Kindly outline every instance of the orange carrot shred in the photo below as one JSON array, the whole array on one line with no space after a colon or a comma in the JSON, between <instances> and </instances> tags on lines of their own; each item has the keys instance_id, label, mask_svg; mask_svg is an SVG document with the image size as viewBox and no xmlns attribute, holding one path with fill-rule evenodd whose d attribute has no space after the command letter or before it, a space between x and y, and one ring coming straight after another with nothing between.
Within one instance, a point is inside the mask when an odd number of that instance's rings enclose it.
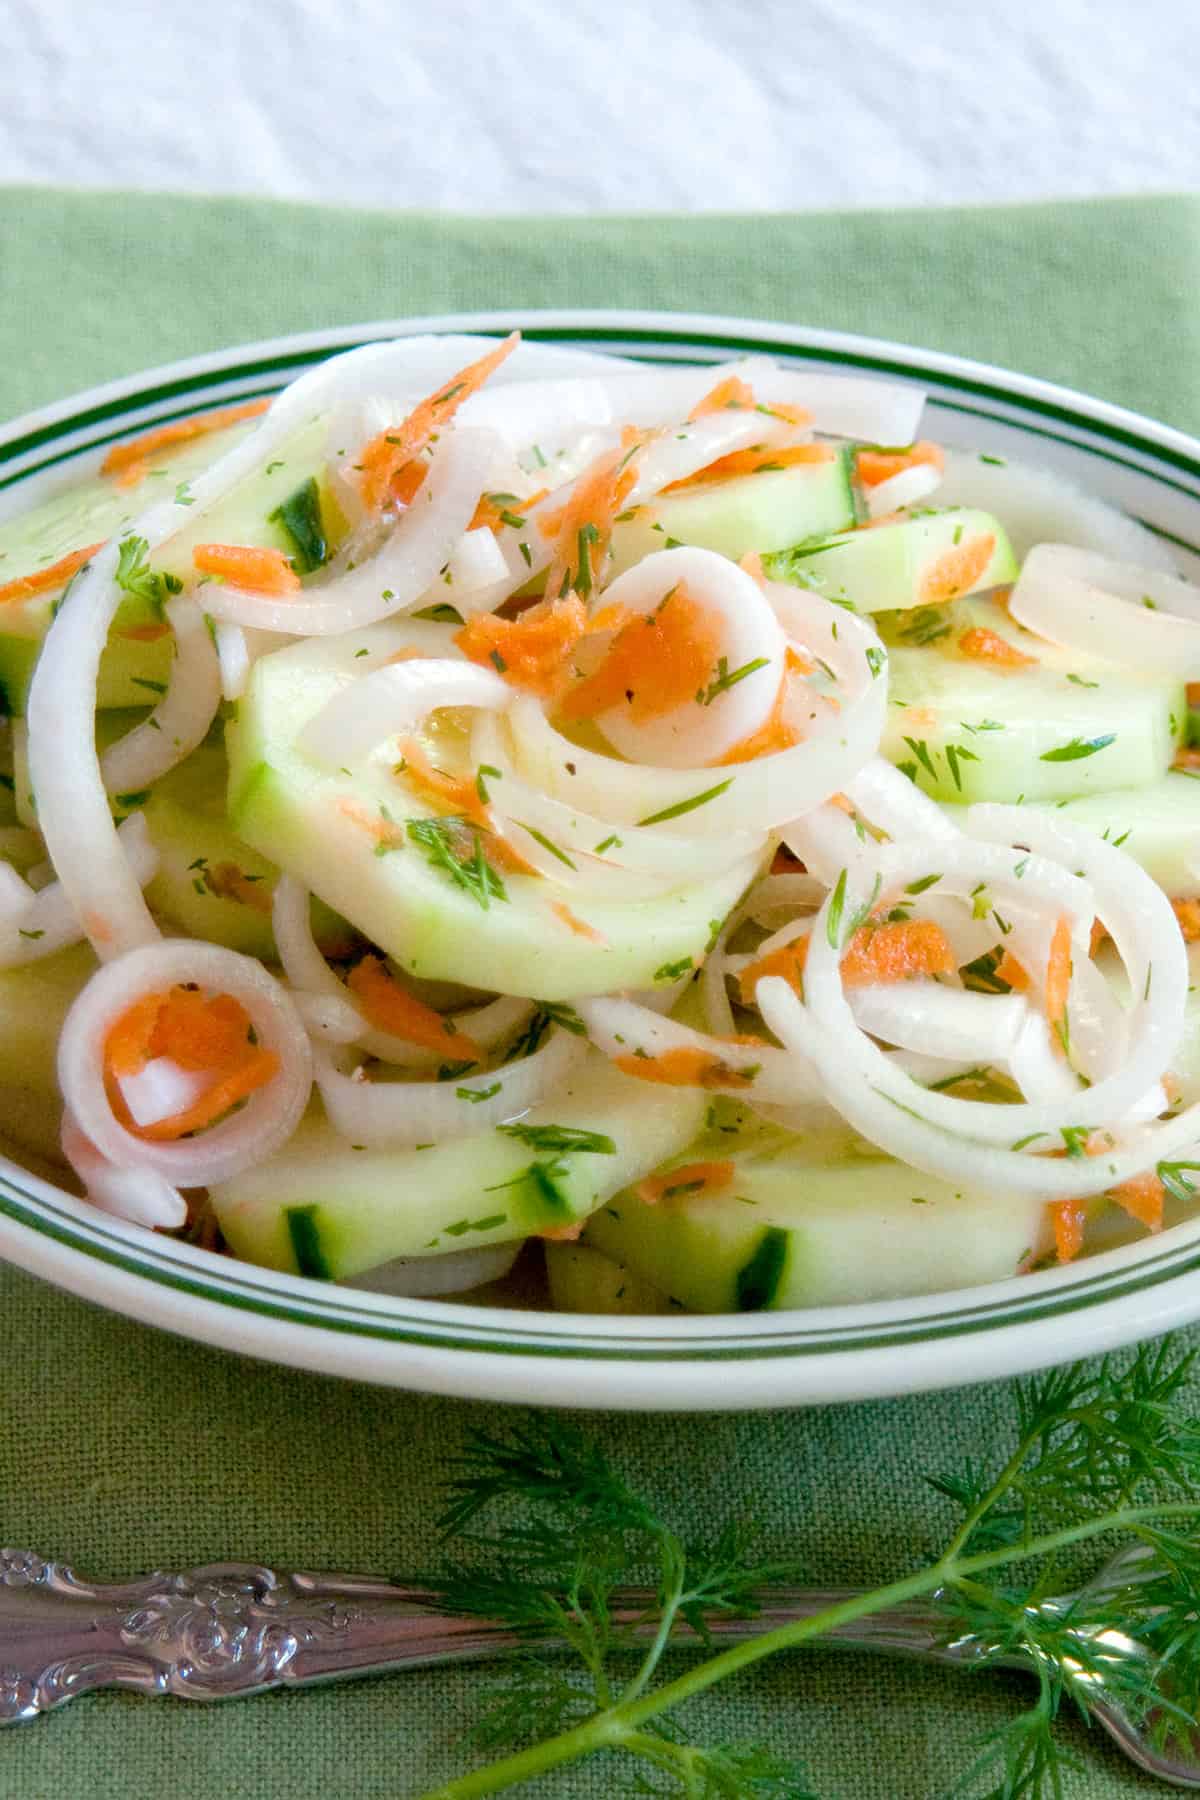
<instances>
[{"instance_id":1,"label":"orange carrot shred","mask_svg":"<svg viewBox=\"0 0 1200 1800\"><path fill-rule=\"evenodd\" d=\"M716 1192L730 1186L734 1180L735 1166L731 1160L715 1160L682 1165L664 1173L647 1177L636 1184L634 1192L644 1204L655 1205L661 1200L693 1195L698 1192Z\"/></svg>"},{"instance_id":2,"label":"orange carrot shred","mask_svg":"<svg viewBox=\"0 0 1200 1800\"><path fill-rule=\"evenodd\" d=\"M1172 907L1180 926L1181 932L1186 942L1200 941L1200 900L1190 898L1173 900Z\"/></svg>"},{"instance_id":3,"label":"orange carrot shred","mask_svg":"<svg viewBox=\"0 0 1200 1800\"><path fill-rule=\"evenodd\" d=\"M1110 1197L1130 1216L1154 1233L1162 1230L1165 1192L1162 1182L1154 1172L1147 1172L1133 1177L1110 1190Z\"/></svg>"},{"instance_id":4,"label":"orange carrot shred","mask_svg":"<svg viewBox=\"0 0 1200 1800\"><path fill-rule=\"evenodd\" d=\"M437 768L430 762L418 740L409 736L400 742L400 750L404 763L404 774L411 784L429 797L448 806L452 812L468 818L485 830L492 830L492 819L474 781L468 778L453 776Z\"/></svg>"},{"instance_id":5,"label":"orange carrot shred","mask_svg":"<svg viewBox=\"0 0 1200 1800\"><path fill-rule=\"evenodd\" d=\"M1063 914L1056 922L1048 955L1046 981L1046 1016L1060 1042L1067 1015L1067 1005L1072 969L1070 920Z\"/></svg>"},{"instance_id":6,"label":"orange carrot shred","mask_svg":"<svg viewBox=\"0 0 1200 1800\"><path fill-rule=\"evenodd\" d=\"M149 994L141 997L114 1021L105 1039L104 1062L110 1074L117 1078L139 1074L151 1057L150 1046L165 996L158 994Z\"/></svg>"},{"instance_id":7,"label":"orange carrot shred","mask_svg":"<svg viewBox=\"0 0 1200 1800\"><path fill-rule=\"evenodd\" d=\"M834 452L830 445L810 443L776 448L768 447L730 452L691 474L665 486L660 492L670 493L731 478L779 470L794 466L820 464L833 460Z\"/></svg>"},{"instance_id":8,"label":"orange carrot shred","mask_svg":"<svg viewBox=\"0 0 1200 1800\"><path fill-rule=\"evenodd\" d=\"M576 915L565 902L557 901L552 903L551 910L574 934L588 941L602 945L608 942L602 933Z\"/></svg>"},{"instance_id":9,"label":"orange carrot shred","mask_svg":"<svg viewBox=\"0 0 1200 1800\"><path fill-rule=\"evenodd\" d=\"M809 937L805 935L795 939L760 958L742 970L739 977L739 988L743 1003L752 1005L757 982L766 977L778 976L785 980L799 995L803 996L803 974L809 949Z\"/></svg>"},{"instance_id":10,"label":"orange carrot shred","mask_svg":"<svg viewBox=\"0 0 1200 1800\"><path fill-rule=\"evenodd\" d=\"M694 422L705 416L724 410L751 410L756 404L752 388L738 377L730 375L718 383L695 405L687 416L689 422Z\"/></svg>"},{"instance_id":11,"label":"orange carrot shred","mask_svg":"<svg viewBox=\"0 0 1200 1800\"><path fill-rule=\"evenodd\" d=\"M741 740L717 760L716 766L732 766L785 750L795 745L800 739L800 732L785 716L788 694L788 681L786 672L780 684L771 712L764 723L753 733Z\"/></svg>"},{"instance_id":12,"label":"orange carrot shred","mask_svg":"<svg viewBox=\"0 0 1200 1800\"><path fill-rule=\"evenodd\" d=\"M1011 953L1005 950L995 970L995 980L1006 983L1014 991L1021 992L1028 991L1031 985L1028 973L1024 967Z\"/></svg>"},{"instance_id":13,"label":"orange carrot shred","mask_svg":"<svg viewBox=\"0 0 1200 1800\"><path fill-rule=\"evenodd\" d=\"M990 533L981 533L958 546L948 549L930 561L923 570L920 578L918 596L923 604L940 604L955 598L969 590L982 578L992 560L995 549L995 536Z\"/></svg>"},{"instance_id":14,"label":"orange carrot shred","mask_svg":"<svg viewBox=\"0 0 1200 1800\"><path fill-rule=\"evenodd\" d=\"M496 669L512 685L546 697L553 697L566 677L569 658L587 628L587 613L581 600L572 593L565 598L544 600L523 613L518 619L505 619L493 614L477 614L455 634L454 642L471 661Z\"/></svg>"},{"instance_id":15,"label":"orange carrot shred","mask_svg":"<svg viewBox=\"0 0 1200 1800\"><path fill-rule=\"evenodd\" d=\"M878 984L892 984L912 977L952 973L957 966L952 948L942 928L932 920L915 919L862 927L854 936L842 959L841 970L843 983L849 987Z\"/></svg>"},{"instance_id":16,"label":"orange carrot shred","mask_svg":"<svg viewBox=\"0 0 1200 1800\"><path fill-rule=\"evenodd\" d=\"M195 415L154 428L138 437L110 449L101 465L101 474L121 477L119 486L133 486L147 474L146 459L161 450L218 431L265 412L272 403L269 397Z\"/></svg>"},{"instance_id":17,"label":"orange carrot shred","mask_svg":"<svg viewBox=\"0 0 1200 1800\"><path fill-rule=\"evenodd\" d=\"M377 513L390 501L397 476L427 448L436 433L450 421L461 404L482 387L490 375L506 360L520 341L520 332L513 332L492 350L463 368L415 407L401 423L380 433L366 446L360 457L360 492L366 508Z\"/></svg>"},{"instance_id":18,"label":"orange carrot shred","mask_svg":"<svg viewBox=\"0 0 1200 1800\"><path fill-rule=\"evenodd\" d=\"M346 983L358 999L369 1022L378 1029L417 1045L451 1055L455 1061L478 1061L483 1058L479 1046L465 1033L455 1030L444 1017L401 986L390 974L380 958L368 954L350 972Z\"/></svg>"},{"instance_id":19,"label":"orange carrot shred","mask_svg":"<svg viewBox=\"0 0 1200 1800\"><path fill-rule=\"evenodd\" d=\"M209 543L196 546L193 551L193 564L201 573L217 576L246 591L281 597L294 592L300 588L300 579L286 557L278 549Z\"/></svg>"},{"instance_id":20,"label":"orange carrot shred","mask_svg":"<svg viewBox=\"0 0 1200 1800\"><path fill-rule=\"evenodd\" d=\"M691 701L708 684L717 661L720 634L711 619L680 582L651 613L634 615L617 633L598 667L568 690L559 710L565 719L592 718L625 702L631 719L637 724L659 717Z\"/></svg>"},{"instance_id":21,"label":"orange carrot shred","mask_svg":"<svg viewBox=\"0 0 1200 1800\"><path fill-rule=\"evenodd\" d=\"M624 1073L645 1081L673 1086L681 1086L745 1088L751 1086L752 1078L732 1067L719 1057L698 1046L678 1046L653 1057L622 1054L613 1059L615 1066Z\"/></svg>"},{"instance_id":22,"label":"orange carrot shred","mask_svg":"<svg viewBox=\"0 0 1200 1800\"><path fill-rule=\"evenodd\" d=\"M137 1128L138 1134L149 1141L172 1141L215 1123L234 1106L273 1079L279 1067L279 1057L273 1052L255 1048L251 1055L237 1067L221 1078L185 1110L168 1118Z\"/></svg>"},{"instance_id":23,"label":"orange carrot shred","mask_svg":"<svg viewBox=\"0 0 1200 1800\"><path fill-rule=\"evenodd\" d=\"M119 628L118 635L131 641L146 642L157 641L170 634L171 627L164 623L140 626Z\"/></svg>"},{"instance_id":24,"label":"orange carrot shred","mask_svg":"<svg viewBox=\"0 0 1200 1800\"><path fill-rule=\"evenodd\" d=\"M939 444L926 440L920 440L905 450L885 451L864 447L858 451L856 458L856 472L859 482L865 487L874 487L904 470L923 465L932 467L940 471L944 466L944 452Z\"/></svg>"},{"instance_id":25,"label":"orange carrot shred","mask_svg":"<svg viewBox=\"0 0 1200 1800\"><path fill-rule=\"evenodd\" d=\"M22 601L36 595L53 591L65 585L103 546L105 539L85 548L70 552L55 562L0 586L0 604Z\"/></svg>"},{"instance_id":26,"label":"orange carrot shred","mask_svg":"<svg viewBox=\"0 0 1200 1800\"><path fill-rule=\"evenodd\" d=\"M150 1056L168 1058L182 1068L194 1072L237 1066L245 1058L250 1044L251 1019L243 1006L230 995L207 998L198 990L174 987L166 997L159 996L160 1006L149 1045Z\"/></svg>"},{"instance_id":27,"label":"orange carrot shred","mask_svg":"<svg viewBox=\"0 0 1200 1800\"><path fill-rule=\"evenodd\" d=\"M973 627L963 634L958 641L958 650L960 654L974 660L985 662L1000 670L1013 671L1035 666L1037 660L1021 652L1007 640L992 630L982 627Z\"/></svg>"},{"instance_id":28,"label":"orange carrot shred","mask_svg":"<svg viewBox=\"0 0 1200 1800\"><path fill-rule=\"evenodd\" d=\"M616 449L601 454L579 477L568 500L555 516L541 519L542 532L554 539L554 551L546 574L544 591L549 598L562 597L572 588L587 598L598 583L608 551L614 520L636 479L628 450Z\"/></svg>"},{"instance_id":29,"label":"orange carrot shred","mask_svg":"<svg viewBox=\"0 0 1200 1800\"><path fill-rule=\"evenodd\" d=\"M504 497L486 493L481 496L468 529L487 528L496 533L511 521L504 516L509 514L513 520L520 520L550 492L544 488L524 498Z\"/></svg>"},{"instance_id":30,"label":"orange carrot shred","mask_svg":"<svg viewBox=\"0 0 1200 1800\"><path fill-rule=\"evenodd\" d=\"M1070 1262L1078 1255L1083 1246L1088 1213L1086 1201L1066 1200L1049 1204L1057 1256L1060 1263Z\"/></svg>"}]
</instances>

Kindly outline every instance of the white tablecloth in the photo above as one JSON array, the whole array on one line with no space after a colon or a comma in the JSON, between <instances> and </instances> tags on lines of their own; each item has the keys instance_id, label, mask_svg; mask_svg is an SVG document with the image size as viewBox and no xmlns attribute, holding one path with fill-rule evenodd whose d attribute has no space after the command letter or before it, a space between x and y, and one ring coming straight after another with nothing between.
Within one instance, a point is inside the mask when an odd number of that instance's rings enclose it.
<instances>
[{"instance_id":1,"label":"white tablecloth","mask_svg":"<svg viewBox=\"0 0 1200 1800\"><path fill-rule=\"evenodd\" d=\"M4 180L235 191L372 204L489 211L763 209L1015 199L1189 187L1200 182L1200 0L1005 0L615 0L71 0L5 0L0 9L0 175Z\"/></svg>"}]
</instances>

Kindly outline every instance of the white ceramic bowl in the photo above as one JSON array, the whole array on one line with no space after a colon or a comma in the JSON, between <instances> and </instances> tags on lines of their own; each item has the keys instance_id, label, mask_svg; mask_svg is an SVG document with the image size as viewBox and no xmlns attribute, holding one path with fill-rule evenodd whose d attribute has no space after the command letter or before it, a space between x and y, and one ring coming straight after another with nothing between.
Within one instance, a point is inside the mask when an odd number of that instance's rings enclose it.
<instances>
[{"instance_id":1,"label":"white ceramic bowl","mask_svg":"<svg viewBox=\"0 0 1200 1800\"><path fill-rule=\"evenodd\" d=\"M1073 1265L983 1287L908 1300L755 1315L632 1319L555 1314L390 1298L259 1269L121 1224L0 1157L0 1255L64 1288L129 1316L220 1347L285 1364L412 1389L508 1401L653 1410L777 1407L903 1393L1004 1375L1106 1349L1200 1319L1200 1220ZM730 318L642 313L535 311L406 320L295 336L195 358L91 391L20 419L0 433L0 513L22 510L52 488L90 471L113 439L208 406L273 392L315 360L378 338L432 331L503 332L518 324L532 340L655 360L704 362L761 350L794 365L879 374L918 384L928 392L927 434L948 443L1018 457L1061 471L1171 540L1183 568L1200 572L1200 442L1113 406L1034 379L952 357L872 340Z\"/></svg>"}]
</instances>

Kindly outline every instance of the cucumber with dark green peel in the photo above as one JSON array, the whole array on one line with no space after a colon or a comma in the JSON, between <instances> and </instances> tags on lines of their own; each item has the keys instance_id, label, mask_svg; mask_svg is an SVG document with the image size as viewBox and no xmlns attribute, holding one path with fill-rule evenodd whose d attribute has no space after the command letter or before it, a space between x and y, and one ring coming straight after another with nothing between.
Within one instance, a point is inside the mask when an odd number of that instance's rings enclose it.
<instances>
[{"instance_id":1,"label":"cucumber with dark green peel","mask_svg":"<svg viewBox=\"0 0 1200 1800\"><path fill-rule=\"evenodd\" d=\"M398 1257L428 1256L504 1242L573 1224L692 1139L702 1124L706 1097L696 1091L666 1088L624 1077L593 1052L557 1094L522 1117L520 1137L498 1129L419 1150L355 1149L319 1116L310 1117L286 1146L263 1163L212 1189L212 1200L223 1234L235 1255L266 1266L327 1279L345 1279ZM554 1126L582 1138L580 1148L555 1148Z\"/></svg>"},{"instance_id":2,"label":"cucumber with dark green peel","mask_svg":"<svg viewBox=\"0 0 1200 1800\"><path fill-rule=\"evenodd\" d=\"M646 1204L626 1190L598 1209L587 1226L584 1240L690 1309L702 1312L756 1311L841 1304L930 1293L1002 1279L1015 1274L1023 1258L1040 1243L1044 1209L1039 1201L954 1186L862 1149L843 1148L839 1155L823 1154L821 1145L795 1138L790 1147L732 1153L734 1177L729 1185Z\"/></svg>"}]
</instances>

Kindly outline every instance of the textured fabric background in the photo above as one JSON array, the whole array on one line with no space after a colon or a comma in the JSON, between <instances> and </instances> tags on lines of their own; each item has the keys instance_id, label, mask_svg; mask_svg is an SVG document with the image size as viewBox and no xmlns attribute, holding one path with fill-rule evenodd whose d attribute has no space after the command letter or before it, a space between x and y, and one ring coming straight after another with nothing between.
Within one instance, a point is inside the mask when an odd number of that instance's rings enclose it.
<instances>
[{"instance_id":1,"label":"textured fabric background","mask_svg":"<svg viewBox=\"0 0 1200 1800\"><path fill-rule=\"evenodd\" d=\"M0 413L6 414L158 360L287 329L422 311L513 304L601 304L699 308L859 329L988 358L1075 384L1200 430L1200 359L1194 298L1200 263L1200 201L1126 201L994 211L734 219L491 220L357 214L263 204L0 191ZM430 1559L437 1468L489 1409L362 1388L238 1361L100 1313L10 1270L0 1275L0 1540L69 1559L99 1577L232 1555L270 1563L399 1571ZM412 1799L465 1762L459 1739L483 1676L450 1669L209 1709L105 1694L0 1738L0 1795L18 1800L119 1800L164 1788L177 1800L219 1795ZM876 1584L936 1541L920 1474L988 1450L1011 1415L1005 1384L898 1402L745 1417L591 1420L596 1435L680 1520L698 1527L732 1508L756 1518L769 1544L798 1546L815 1579ZM778 1662L694 1711L714 1735L760 1738L806 1757L823 1800L936 1800L968 1762L972 1738L1004 1720L1024 1689L1016 1678L970 1678L823 1653ZM1084 1800L1160 1792L1078 1731L1088 1770L1067 1791ZM630 1791L613 1764L558 1774L535 1791L554 1800L607 1800Z\"/></svg>"},{"instance_id":2,"label":"textured fabric background","mask_svg":"<svg viewBox=\"0 0 1200 1800\"><path fill-rule=\"evenodd\" d=\"M513 0L489 10L474 0L256 0L172 0L6 0L0 79L0 170L8 180L250 193L371 205L517 211L756 209L1006 200L1174 188L1194 181L1200 128L1200 19L1190 0L1140 0L1137 9L1093 0L907 0L568 0Z\"/></svg>"}]
</instances>

